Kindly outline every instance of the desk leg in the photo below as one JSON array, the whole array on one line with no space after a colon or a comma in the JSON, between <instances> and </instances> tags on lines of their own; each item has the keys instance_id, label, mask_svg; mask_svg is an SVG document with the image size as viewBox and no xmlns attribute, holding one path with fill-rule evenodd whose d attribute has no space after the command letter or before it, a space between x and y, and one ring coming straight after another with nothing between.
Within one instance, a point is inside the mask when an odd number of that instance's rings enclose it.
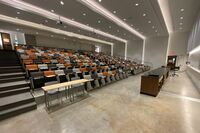
<instances>
[{"instance_id":1,"label":"desk leg","mask_svg":"<svg viewBox=\"0 0 200 133\"><path fill-rule=\"evenodd\" d=\"M45 105L48 110L47 96L47 92L45 91L44 91L45 99Z\"/></svg>"},{"instance_id":2,"label":"desk leg","mask_svg":"<svg viewBox=\"0 0 200 133\"><path fill-rule=\"evenodd\" d=\"M86 87L84 88L83 92L84 90L84 94L88 94L87 89L86 91ZM85 86L88 86L87 85L87 82L85 82ZM89 80L88 82L90 82Z\"/></svg>"}]
</instances>

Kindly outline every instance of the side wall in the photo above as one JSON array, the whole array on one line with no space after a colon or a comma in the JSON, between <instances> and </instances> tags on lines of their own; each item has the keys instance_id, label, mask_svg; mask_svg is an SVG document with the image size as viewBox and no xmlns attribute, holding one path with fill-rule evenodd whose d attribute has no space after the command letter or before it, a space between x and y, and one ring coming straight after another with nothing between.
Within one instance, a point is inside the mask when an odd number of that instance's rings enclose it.
<instances>
[{"instance_id":1,"label":"side wall","mask_svg":"<svg viewBox=\"0 0 200 133\"><path fill-rule=\"evenodd\" d=\"M157 37L147 38L146 40L145 49L144 62L149 62L153 64L153 68L157 68L162 66L165 65L166 65L167 52L168 44L168 36L163 36L165 37Z\"/></svg>"},{"instance_id":2,"label":"side wall","mask_svg":"<svg viewBox=\"0 0 200 133\"><path fill-rule=\"evenodd\" d=\"M113 54L114 56L118 56L125 57L125 44L123 43L115 43L113 47Z\"/></svg>"},{"instance_id":3,"label":"side wall","mask_svg":"<svg viewBox=\"0 0 200 133\"><path fill-rule=\"evenodd\" d=\"M143 40L136 40L134 41L130 41L128 42L127 51L127 57L132 59L136 59L137 60L142 61L143 46Z\"/></svg>"},{"instance_id":4,"label":"side wall","mask_svg":"<svg viewBox=\"0 0 200 133\"><path fill-rule=\"evenodd\" d=\"M181 32L177 33L174 33L170 35L169 49L168 54L169 55L177 55L177 62L176 64L178 67L179 65L181 69L185 69L186 67L186 62L188 58L187 53L187 49L189 34L188 32Z\"/></svg>"},{"instance_id":5,"label":"side wall","mask_svg":"<svg viewBox=\"0 0 200 133\"><path fill-rule=\"evenodd\" d=\"M77 50L83 50L94 51L95 49L95 45L101 46L102 53L103 52L109 54L111 54L111 46L109 45L97 43L92 42L82 41L75 39L66 39L66 40L53 37L45 36L38 35L37 37L36 35L36 42L37 46L55 47L61 48L65 48Z\"/></svg>"}]
</instances>

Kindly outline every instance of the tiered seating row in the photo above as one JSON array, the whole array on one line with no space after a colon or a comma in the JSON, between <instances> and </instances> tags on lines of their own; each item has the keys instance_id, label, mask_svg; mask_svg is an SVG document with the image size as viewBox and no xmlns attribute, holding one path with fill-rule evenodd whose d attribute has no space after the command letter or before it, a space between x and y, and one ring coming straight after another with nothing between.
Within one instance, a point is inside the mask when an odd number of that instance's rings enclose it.
<instances>
[{"instance_id":1,"label":"tiered seating row","mask_svg":"<svg viewBox=\"0 0 200 133\"><path fill-rule=\"evenodd\" d=\"M147 66L139 65L134 62L116 57L112 57L101 53L97 53L85 51L76 51L64 49L51 48L31 46L27 45L16 46L16 50L26 71L28 79L30 78L33 89L40 88L45 85L45 83L52 81L66 82L71 80L71 78L75 77L91 79L91 83L86 85L88 89L90 89L102 86L113 81L119 80L128 77L128 72L131 71L136 73L135 70L141 70L141 72L146 71L148 67Z\"/></svg>"}]
</instances>

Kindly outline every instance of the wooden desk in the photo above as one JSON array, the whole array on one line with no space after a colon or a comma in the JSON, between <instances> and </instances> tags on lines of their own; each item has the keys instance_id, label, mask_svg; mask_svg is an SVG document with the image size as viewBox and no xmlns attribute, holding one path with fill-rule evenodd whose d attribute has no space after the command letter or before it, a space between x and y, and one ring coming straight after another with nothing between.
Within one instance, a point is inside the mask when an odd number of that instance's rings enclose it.
<instances>
[{"instance_id":1,"label":"wooden desk","mask_svg":"<svg viewBox=\"0 0 200 133\"><path fill-rule=\"evenodd\" d=\"M91 80L83 79L79 79L81 80L67 81L69 82L59 83L55 84L42 87L43 90L45 95L45 104L48 109L47 102L47 93L48 91L60 88L72 86L73 85L85 83L90 81ZM87 92L85 89L86 93L87 93Z\"/></svg>"},{"instance_id":2,"label":"wooden desk","mask_svg":"<svg viewBox=\"0 0 200 133\"><path fill-rule=\"evenodd\" d=\"M142 74L141 81L141 89L140 93L149 95L153 96L157 96L160 91L161 88L168 77L169 75L169 68L160 68L153 70L144 74L143 76Z\"/></svg>"}]
</instances>

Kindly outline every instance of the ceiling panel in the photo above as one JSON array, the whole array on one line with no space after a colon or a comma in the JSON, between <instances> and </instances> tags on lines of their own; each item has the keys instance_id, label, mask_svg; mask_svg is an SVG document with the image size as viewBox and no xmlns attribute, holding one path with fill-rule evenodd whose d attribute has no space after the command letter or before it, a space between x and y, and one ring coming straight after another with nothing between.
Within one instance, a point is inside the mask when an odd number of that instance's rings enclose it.
<instances>
[{"instance_id":1,"label":"ceiling panel","mask_svg":"<svg viewBox=\"0 0 200 133\"><path fill-rule=\"evenodd\" d=\"M136 29L141 33L148 37L160 35L167 35L167 31L166 27L164 23L164 20L161 13L157 0L124 0L123 2L120 0L102 0L102 2L100 4L111 12L117 12L114 14L123 20L126 19L126 21L125 22Z\"/></svg>"},{"instance_id":2,"label":"ceiling panel","mask_svg":"<svg viewBox=\"0 0 200 133\"><path fill-rule=\"evenodd\" d=\"M62 1L66 4L62 5L61 6L60 1L55 0L57 1L51 0L52 1L46 0L24 0L24 1L32 4L45 9L49 11L54 10L54 12L62 16L73 19L86 25L89 24L89 26L90 26L103 31L114 35L127 40L134 40L141 39L139 38L123 28L120 27L111 21L110 21L102 16L90 10L90 9L76 1L77 0L64 0ZM87 15L82 15L85 13ZM97 22L101 21L100 22L100 23ZM48 1L48 5L47 3Z\"/></svg>"},{"instance_id":3,"label":"ceiling panel","mask_svg":"<svg viewBox=\"0 0 200 133\"><path fill-rule=\"evenodd\" d=\"M170 9L172 18L174 31L179 32L187 32L191 30L194 23L196 19L199 12L200 6L200 0L169 0ZM182 17L184 18L181 18Z\"/></svg>"}]
</instances>

